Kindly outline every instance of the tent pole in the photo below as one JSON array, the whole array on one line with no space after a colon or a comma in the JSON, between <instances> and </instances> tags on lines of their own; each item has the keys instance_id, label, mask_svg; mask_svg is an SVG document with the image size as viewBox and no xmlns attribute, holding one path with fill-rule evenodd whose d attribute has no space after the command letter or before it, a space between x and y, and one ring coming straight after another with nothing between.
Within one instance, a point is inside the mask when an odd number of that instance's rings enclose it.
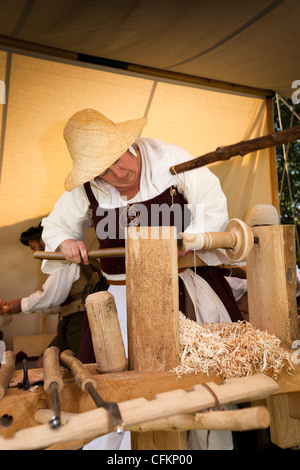
<instances>
[{"instance_id":1,"label":"tent pole","mask_svg":"<svg viewBox=\"0 0 300 470\"><path fill-rule=\"evenodd\" d=\"M276 147L270 147L269 150L270 168L271 184L272 200L272 204L277 210L280 218L280 210L278 190L278 179L276 157ZM275 129L274 124L274 120L273 99L270 97L266 97L266 108L267 130L268 134L273 133Z\"/></svg>"}]
</instances>

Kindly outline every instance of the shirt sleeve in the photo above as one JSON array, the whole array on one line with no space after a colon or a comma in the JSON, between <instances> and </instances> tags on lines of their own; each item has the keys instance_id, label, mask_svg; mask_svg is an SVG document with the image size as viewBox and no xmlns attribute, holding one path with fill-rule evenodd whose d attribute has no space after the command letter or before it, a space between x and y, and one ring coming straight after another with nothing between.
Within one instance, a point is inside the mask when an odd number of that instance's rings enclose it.
<instances>
[{"instance_id":1,"label":"shirt sleeve","mask_svg":"<svg viewBox=\"0 0 300 470\"><path fill-rule=\"evenodd\" d=\"M225 230L229 220L228 218L227 199L221 187L219 179L206 167L202 167L183 173L181 181L182 183L183 194L188 202L192 215L191 223L184 232L188 233L221 232ZM206 250L202 249L196 251L199 257L205 262L212 265L227 263L229 261L225 251L221 249L211 250Z\"/></svg>"},{"instance_id":2,"label":"shirt sleeve","mask_svg":"<svg viewBox=\"0 0 300 470\"><path fill-rule=\"evenodd\" d=\"M56 308L64 302L68 296L74 282L79 278L80 272L80 267L78 264L72 263L50 275L42 287L42 290L39 290L27 297L22 298L21 305L22 312L28 314Z\"/></svg>"},{"instance_id":3,"label":"shirt sleeve","mask_svg":"<svg viewBox=\"0 0 300 470\"><path fill-rule=\"evenodd\" d=\"M56 203L52 212L47 217L42 220L43 231L42 238L45 243L45 251L54 252L63 240L67 239L84 240L85 234L85 230L91 226L91 222L88 213L89 204L82 185L70 192L65 192ZM69 265L70 263L63 261L44 260L42 263L42 272L50 274Z\"/></svg>"}]
</instances>

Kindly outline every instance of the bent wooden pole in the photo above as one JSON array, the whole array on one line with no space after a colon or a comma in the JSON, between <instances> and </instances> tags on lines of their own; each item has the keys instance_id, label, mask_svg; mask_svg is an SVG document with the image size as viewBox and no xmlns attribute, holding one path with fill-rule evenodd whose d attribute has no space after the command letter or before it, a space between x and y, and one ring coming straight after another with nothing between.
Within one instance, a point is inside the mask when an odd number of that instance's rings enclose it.
<instances>
[{"instance_id":1,"label":"bent wooden pole","mask_svg":"<svg viewBox=\"0 0 300 470\"><path fill-rule=\"evenodd\" d=\"M292 128L281 131L275 132L271 134L253 139L236 143L228 146L223 146L219 147L214 151L198 157L192 160L174 166L170 168L170 172L173 174L184 172L216 162L221 161L225 161L235 156L243 156L257 150L276 146L291 142L300 138L300 125Z\"/></svg>"},{"instance_id":2,"label":"bent wooden pole","mask_svg":"<svg viewBox=\"0 0 300 470\"><path fill-rule=\"evenodd\" d=\"M278 391L278 386L274 380L262 374L252 376L230 379L219 386L213 383L207 383L211 391L202 385L197 385L189 392L178 390L158 394L153 400L149 401L143 398L126 401L119 404L125 426L131 426L157 419L164 418L177 414L193 413L200 410L204 410L216 406L215 395L221 406L263 399ZM99 408L72 417L60 429L52 430L47 424L18 431L12 439L0 439L0 450L25 450L42 449L55 444L83 438L91 438L111 432L109 415L106 410Z\"/></svg>"}]
</instances>

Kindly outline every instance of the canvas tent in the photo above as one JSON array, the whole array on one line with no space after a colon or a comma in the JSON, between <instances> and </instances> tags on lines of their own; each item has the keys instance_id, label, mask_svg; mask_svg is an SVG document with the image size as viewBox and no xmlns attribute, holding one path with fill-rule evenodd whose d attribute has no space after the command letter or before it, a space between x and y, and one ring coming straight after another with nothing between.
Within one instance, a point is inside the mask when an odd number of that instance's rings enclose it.
<instances>
[{"instance_id":1,"label":"canvas tent","mask_svg":"<svg viewBox=\"0 0 300 470\"><path fill-rule=\"evenodd\" d=\"M0 0L0 78L2 86L2 99L0 107L0 204L1 270L0 297L8 300L27 295L40 286L40 266L29 250L19 244L19 234L48 214L64 189L64 179L71 166L71 161L64 143L62 133L65 122L77 110L87 107L98 109L116 122L147 116L149 121L141 136L154 137L184 147L194 156L199 156L218 147L270 133L273 129L272 98L274 92L291 98L293 81L300 80L299 54L300 50L300 3L296 0L253 0L249 3L238 0L185 0L100 0L70 0L63 2L56 0ZM258 203L278 205L275 155L273 148L211 166L212 171L216 173L227 196L230 217L243 217L248 207ZM26 316L21 314L3 329L9 346L13 335L41 333L41 318L37 315ZM55 330L55 322L46 326L50 332Z\"/></svg>"}]
</instances>

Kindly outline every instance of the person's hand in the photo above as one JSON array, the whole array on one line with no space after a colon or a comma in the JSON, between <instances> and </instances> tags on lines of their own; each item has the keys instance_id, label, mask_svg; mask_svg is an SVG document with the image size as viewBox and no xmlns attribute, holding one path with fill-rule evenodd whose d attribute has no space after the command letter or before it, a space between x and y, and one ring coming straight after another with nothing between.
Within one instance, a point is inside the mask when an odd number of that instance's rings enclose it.
<instances>
[{"instance_id":1,"label":"person's hand","mask_svg":"<svg viewBox=\"0 0 300 470\"><path fill-rule=\"evenodd\" d=\"M185 250L181 249L183 250L178 249L178 257L183 257L189 255L191 252L191 250Z\"/></svg>"},{"instance_id":2,"label":"person's hand","mask_svg":"<svg viewBox=\"0 0 300 470\"><path fill-rule=\"evenodd\" d=\"M1 299L0 300L0 315L5 314L6 312L7 306L7 302L5 300Z\"/></svg>"},{"instance_id":3,"label":"person's hand","mask_svg":"<svg viewBox=\"0 0 300 470\"><path fill-rule=\"evenodd\" d=\"M0 305L0 315L3 314L8 314L8 315L20 313L21 311L21 299L15 299L8 302L1 300Z\"/></svg>"},{"instance_id":4,"label":"person's hand","mask_svg":"<svg viewBox=\"0 0 300 470\"><path fill-rule=\"evenodd\" d=\"M67 239L62 242L59 246L57 250L57 251L61 251L67 261L75 263L80 263L82 262L87 265L89 264L87 251L85 243L82 241L77 241L73 239Z\"/></svg>"}]
</instances>

